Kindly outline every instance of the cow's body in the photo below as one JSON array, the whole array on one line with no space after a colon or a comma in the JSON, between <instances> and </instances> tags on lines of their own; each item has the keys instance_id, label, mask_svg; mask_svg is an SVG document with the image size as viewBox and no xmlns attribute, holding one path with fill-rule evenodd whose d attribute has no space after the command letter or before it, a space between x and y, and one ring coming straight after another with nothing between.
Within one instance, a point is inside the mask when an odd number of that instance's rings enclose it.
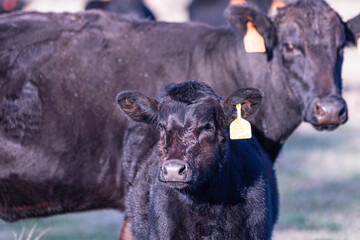
<instances>
[{"instance_id":1,"label":"cow's body","mask_svg":"<svg viewBox=\"0 0 360 240\"><path fill-rule=\"evenodd\" d=\"M123 159L123 170L128 187L125 213L133 228L134 239L257 239L261 240L270 239L273 225L277 217L277 197L276 181L272 167L272 163L254 139L229 141L227 120L219 105L218 100L213 101L212 95L200 95L198 88L205 86L198 82L187 82L179 85L173 85L169 91L173 90L186 92L186 99L198 93L200 97L184 101L183 97L178 97L181 93L176 92L176 100L170 98L172 93L166 95L166 99L159 103L157 120L147 124L141 123L132 123L128 129L124 138ZM180 177L173 179L165 176L170 174L170 170L161 178L162 169L167 169L166 165L175 161L181 163L188 162L193 172L191 180L184 180ZM203 132L199 133L198 127L203 125L204 118L213 124L216 137L212 140L211 133ZM120 96L119 104L127 112L121 101L127 102L135 101L133 97ZM130 114L142 111L137 109L135 102ZM165 130L161 131L156 126L158 122L162 123ZM189 184L185 187L177 186L184 182ZM217 117L208 119L207 114Z\"/></svg>"},{"instance_id":2,"label":"cow's body","mask_svg":"<svg viewBox=\"0 0 360 240\"><path fill-rule=\"evenodd\" d=\"M342 57L334 54L335 43L344 38L344 25L337 15L332 14L331 43L328 48L326 60L336 61L336 65L320 59L322 52L318 52L312 65L307 57L298 64L295 73L302 70L309 75L290 74L295 67L285 68L282 56L283 46L275 42L271 21L264 16L256 17L257 10L247 5L230 9L227 14L233 27L217 28L197 23L178 24L135 21L97 11L73 14L14 13L0 17L0 96L2 100L1 108L0 181L0 210L2 219L13 220L21 218L97 208L123 208L123 185L119 154L123 137L128 121L116 111L115 104L110 106L118 90L136 89L154 97L158 88L165 83L180 82L190 79L204 80L221 95L226 95L235 89L247 86L258 87L264 91L265 99L259 113L252 121L257 140L274 161L286 139L304 119L321 128L333 128L345 122L347 117L345 102L340 98L341 86L340 74ZM244 52L242 37L245 33L244 25L249 17L264 36L268 50L268 54L248 54ZM342 112L337 118L320 123L310 119L313 99L328 98L334 99L339 107L334 113ZM323 7L327 12L334 13L327 7ZM320 66L314 70L308 67Z\"/></svg>"},{"instance_id":3,"label":"cow's body","mask_svg":"<svg viewBox=\"0 0 360 240\"><path fill-rule=\"evenodd\" d=\"M69 211L102 208L121 208L123 195L121 186L119 158L123 129L115 130L120 123L124 121L109 103L113 100L116 93L112 88L118 83L116 78L105 79L102 71L101 81L86 69L100 67L100 58L106 59L103 66L112 61L104 54L95 60L91 55L101 50L96 45L99 39L93 30L82 32L84 26L91 19L76 21L69 15L62 15L61 19L52 21L50 16L57 16L53 14L25 13L25 16L32 16L33 29L21 24L10 25L8 30L14 29L13 34L23 33L20 38L1 39L2 52L1 75L1 132L0 161L2 166L0 172L0 193L1 217L9 221L30 216L40 216ZM84 44L89 47L94 46L93 51L84 56ZM30 40L25 36L34 33ZM59 21L64 20L63 25L59 27ZM30 120L23 122L21 117ZM97 14L88 15L96 18Z\"/></svg>"}]
</instances>

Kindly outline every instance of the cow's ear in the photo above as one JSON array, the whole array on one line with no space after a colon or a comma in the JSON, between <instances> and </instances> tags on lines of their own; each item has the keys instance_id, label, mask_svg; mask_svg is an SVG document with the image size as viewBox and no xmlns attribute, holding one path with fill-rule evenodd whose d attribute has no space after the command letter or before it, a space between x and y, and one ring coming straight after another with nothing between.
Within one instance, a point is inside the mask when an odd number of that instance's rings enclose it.
<instances>
[{"instance_id":1,"label":"cow's ear","mask_svg":"<svg viewBox=\"0 0 360 240\"><path fill-rule=\"evenodd\" d=\"M358 40L360 37L360 14L346 22L346 27L347 35L346 33L347 42L354 44L356 44Z\"/></svg>"},{"instance_id":2,"label":"cow's ear","mask_svg":"<svg viewBox=\"0 0 360 240\"><path fill-rule=\"evenodd\" d=\"M151 124L157 122L158 114L158 103L155 99L148 97L141 93L136 91L126 91L118 94L116 98L117 103L126 115L132 120L138 122L142 122Z\"/></svg>"},{"instance_id":3,"label":"cow's ear","mask_svg":"<svg viewBox=\"0 0 360 240\"><path fill-rule=\"evenodd\" d=\"M267 51L272 50L276 44L277 39L276 36L276 29L274 23L263 13L259 10L256 6L249 3L239 5L231 5L226 9L225 13L225 17L233 28L237 31L240 37L244 37L247 31L247 22L252 22L254 26L264 39Z\"/></svg>"},{"instance_id":4,"label":"cow's ear","mask_svg":"<svg viewBox=\"0 0 360 240\"><path fill-rule=\"evenodd\" d=\"M232 122L237 116L237 112L236 105L241 103L241 115L243 119L251 120L255 115L259 109L263 98L263 93L261 90L254 88L243 88L236 91L232 94L224 101L223 106L225 114L228 116L229 122Z\"/></svg>"}]
</instances>

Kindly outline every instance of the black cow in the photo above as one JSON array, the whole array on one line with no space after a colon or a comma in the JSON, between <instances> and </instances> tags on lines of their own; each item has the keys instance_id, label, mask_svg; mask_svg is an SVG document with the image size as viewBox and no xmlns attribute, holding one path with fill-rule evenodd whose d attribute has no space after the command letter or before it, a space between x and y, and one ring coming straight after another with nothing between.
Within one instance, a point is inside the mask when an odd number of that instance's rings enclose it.
<instances>
[{"instance_id":1,"label":"black cow","mask_svg":"<svg viewBox=\"0 0 360 240\"><path fill-rule=\"evenodd\" d=\"M237 117L236 104L243 104L242 115L251 118L259 107L263 96L259 90L251 88L237 90L226 99L217 96L208 85L197 81L191 81L168 86L160 102L137 91L128 91L120 93L116 98L121 109L131 120L139 123L130 124L124 138L123 153L123 169L128 188L126 200L126 216L133 226L132 231L135 239L182 239L186 240L207 239L256 239L261 240L270 239L273 225L276 221L278 200L275 177L271 161L261 149L255 140L229 140L229 124Z\"/></svg>"},{"instance_id":2,"label":"black cow","mask_svg":"<svg viewBox=\"0 0 360 240\"><path fill-rule=\"evenodd\" d=\"M230 0L193 0L189 8L190 17L191 21L198 21L206 23L216 26L226 25L227 21L224 16L223 12L229 4ZM272 0L248 0L247 2L251 3L257 6L264 14L268 13L271 6Z\"/></svg>"},{"instance_id":3,"label":"black cow","mask_svg":"<svg viewBox=\"0 0 360 240\"><path fill-rule=\"evenodd\" d=\"M229 4L230 0L193 0L188 8L190 20L193 21L198 21L217 26L225 25L227 22L224 16L224 11ZM107 2L96 0L92 0L87 3L86 9L101 9L107 11L116 12L122 14L128 14L136 16L142 18L146 18L150 19L155 20L154 16L151 12L145 5L142 0L114 0ZM272 0L248 0L248 2L255 4L262 12L266 14L269 10L272 2Z\"/></svg>"},{"instance_id":4,"label":"black cow","mask_svg":"<svg viewBox=\"0 0 360 240\"><path fill-rule=\"evenodd\" d=\"M101 9L107 11L114 12L122 14L126 14L139 18L145 18L153 20L155 20L155 18L149 9L143 4L142 0L115 0L107 1L91 0L86 4L85 9L89 10L90 9Z\"/></svg>"},{"instance_id":5,"label":"black cow","mask_svg":"<svg viewBox=\"0 0 360 240\"><path fill-rule=\"evenodd\" d=\"M346 25L340 18L325 2L318 0L303 0L281 9L273 22L250 4L230 7L225 14L231 25L226 28L216 28L197 23L178 24L128 20L120 16L97 11L70 14L14 13L0 16L0 217L6 220L99 208L112 208L123 209L124 184L122 178L120 152L124 132L129 122L116 111L116 105L110 105L118 90L136 89L154 97L160 86L170 82L181 82L191 79L203 79L221 95L227 96L235 89L248 86L260 88L264 91L264 103L252 121L255 135L264 149L274 160L285 141L304 119L320 129L333 129L346 121L347 111L345 103L341 96L341 72L342 52L346 39ZM267 54L248 54L242 49L246 23L249 19L253 21L258 30L265 38Z\"/></svg>"},{"instance_id":6,"label":"black cow","mask_svg":"<svg viewBox=\"0 0 360 240\"><path fill-rule=\"evenodd\" d=\"M22 0L0 0L0 14L3 13L7 13L12 11L21 10L24 6L24 1Z\"/></svg>"}]
</instances>

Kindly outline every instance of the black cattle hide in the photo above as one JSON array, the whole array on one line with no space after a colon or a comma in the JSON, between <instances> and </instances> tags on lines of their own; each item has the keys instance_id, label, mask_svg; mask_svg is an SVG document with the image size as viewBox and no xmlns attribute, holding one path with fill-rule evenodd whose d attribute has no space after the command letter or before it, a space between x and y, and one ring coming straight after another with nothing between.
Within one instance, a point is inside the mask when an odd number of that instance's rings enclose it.
<instances>
[{"instance_id":1,"label":"black cattle hide","mask_svg":"<svg viewBox=\"0 0 360 240\"><path fill-rule=\"evenodd\" d=\"M121 108L132 120L141 123L132 123L127 130L124 139L123 158L123 170L127 184L126 217L131 222L134 239L256 239L261 240L270 239L273 225L276 221L278 209L278 200L275 177L271 161L257 143L255 139L230 141L228 127L236 115L235 105L247 103L242 110L244 116L251 117L259 106L261 95L257 89L241 89L235 92L225 101L220 98L205 84L194 80L169 87L160 103L137 92L123 92L118 95L117 100ZM163 168L173 160L186 164L188 171L180 173L190 175L186 180L167 180L161 174L167 174Z\"/></svg>"}]
</instances>

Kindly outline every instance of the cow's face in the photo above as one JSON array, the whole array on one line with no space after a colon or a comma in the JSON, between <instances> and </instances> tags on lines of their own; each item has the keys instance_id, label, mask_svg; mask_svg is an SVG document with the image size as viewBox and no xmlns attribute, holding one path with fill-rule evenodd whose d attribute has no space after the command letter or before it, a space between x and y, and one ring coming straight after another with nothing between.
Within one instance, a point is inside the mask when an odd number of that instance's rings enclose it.
<instances>
[{"instance_id":1,"label":"cow's face","mask_svg":"<svg viewBox=\"0 0 360 240\"><path fill-rule=\"evenodd\" d=\"M118 95L118 103L123 110L132 120L150 123L157 128L160 134L160 139L158 144L159 164L158 178L162 182L171 187L190 191L194 191L200 186L210 181L224 161L228 147L228 124L235 119L236 113L235 105L238 103L243 103L242 111L244 116L249 117L257 111L263 95L256 89L242 89L236 92L224 101L214 93L210 87L201 82L195 81L191 81L180 84L174 85L168 90L160 103L154 106L155 100L144 96L140 96L138 92L125 92ZM137 118L141 115L147 115L147 117Z\"/></svg>"},{"instance_id":2,"label":"cow's face","mask_svg":"<svg viewBox=\"0 0 360 240\"><path fill-rule=\"evenodd\" d=\"M346 103L341 96L341 70L343 59L343 50L346 44L346 29L338 14L331 9L328 5L321 1L299 1L297 4L288 6L280 10L275 19L275 23L277 30L278 45L276 47L281 59L285 75L289 82L289 86L294 95L299 99L302 104L303 113L302 114L304 120L310 123L319 130L326 129L331 130L343 123L347 122L347 108Z\"/></svg>"},{"instance_id":3,"label":"cow's face","mask_svg":"<svg viewBox=\"0 0 360 240\"><path fill-rule=\"evenodd\" d=\"M347 43L352 42L352 34L335 11L333 11L323 0L300 0L279 10L273 21L262 14L250 5L232 7L227 10L227 16L231 24L240 31L245 32L246 21L252 21L265 40L268 57L284 75L284 79L291 93L297 100L302 113L303 120L309 122L318 130L331 130L346 122L348 117L346 103L341 96L341 70L343 59L343 49Z\"/></svg>"}]
</instances>

